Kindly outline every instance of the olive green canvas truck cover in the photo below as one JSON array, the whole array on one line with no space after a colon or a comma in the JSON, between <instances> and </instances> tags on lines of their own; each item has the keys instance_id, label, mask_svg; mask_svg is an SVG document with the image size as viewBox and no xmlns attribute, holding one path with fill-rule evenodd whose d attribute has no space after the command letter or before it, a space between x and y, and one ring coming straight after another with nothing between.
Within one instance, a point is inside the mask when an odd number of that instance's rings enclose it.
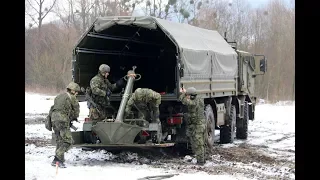
<instances>
[{"instance_id":1,"label":"olive green canvas truck cover","mask_svg":"<svg viewBox=\"0 0 320 180\"><path fill-rule=\"evenodd\" d=\"M180 57L179 65L183 72L183 76L179 79L181 83L189 81L195 82L198 81L202 81L202 83L190 83L186 86L195 86L200 93L210 92L210 83L212 83L215 89L229 89L232 91L236 91L235 78L236 78L238 69L237 64L237 54L235 51L217 31L204 29L189 25L151 17L125 17L101 17L96 19L92 26L80 39L78 43L78 46L86 42L80 42L85 38L87 33L93 29L98 33L106 29L116 25L121 25L136 26L149 29L157 29L158 26L176 45L178 53ZM229 82L229 83L218 83L221 82Z\"/></svg>"},{"instance_id":2,"label":"olive green canvas truck cover","mask_svg":"<svg viewBox=\"0 0 320 180\"><path fill-rule=\"evenodd\" d=\"M166 133L172 134L173 140L167 140L173 143L186 143L185 126L182 122L184 110L178 99L180 86L187 88L192 86L196 88L199 96L203 98L214 98L221 101L217 102L217 107L221 107L217 115L220 125L224 124L225 111L225 99L241 94L237 92L238 86L239 56L235 49L216 31L199 28L191 25L145 16L138 17L126 16L116 16L112 17L98 17L91 26L81 37L73 50L72 71L73 80L78 83L81 87L88 87L91 78L96 75L99 66L102 63L108 64L111 68L111 72L108 78L114 82L124 75L127 69L137 65L136 73L141 74L141 80L135 83L132 89L141 87L153 89L161 94L161 104L160 109L162 117L160 118L165 128L162 128L162 132L167 129ZM110 97L110 103L113 107L108 114L110 118L119 110L119 102L124 99L120 92L113 92ZM91 130L82 133L78 133L78 140L77 144L83 144L82 139L88 139L80 136L90 135ZM100 134L107 132L112 134L114 131L106 131L107 128L103 128ZM173 124L173 118L179 118L182 120ZM115 145L105 139L105 145ZM172 118L172 123L166 120ZM131 137L130 142L133 141Z\"/></svg>"}]
</instances>

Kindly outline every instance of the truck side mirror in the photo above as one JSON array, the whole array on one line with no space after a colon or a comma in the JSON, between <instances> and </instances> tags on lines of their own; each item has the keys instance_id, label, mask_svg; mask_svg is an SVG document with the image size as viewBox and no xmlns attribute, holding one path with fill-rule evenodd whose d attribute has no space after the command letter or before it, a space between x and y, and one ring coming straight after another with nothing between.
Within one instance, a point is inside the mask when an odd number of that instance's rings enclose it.
<instances>
[{"instance_id":1,"label":"truck side mirror","mask_svg":"<svg viewBox=\"0 0 320 180\"><path fill-rule=\"evenodd\" d=\"M255 65L255 67L254 76L259 75L264 75L266 73L267 69L267 61L264 55L256 55L258 54L254 55Z\"/></svg>"},{"instance_id":2,"label":"truck side mirror","mask_svg":"<svg viewBox=\"0 0 320 180\"><path fill-rule=\"evenodd\" d=\"M267 61L264 57L264 59L261 59L260 62L260 72L266 73L267 69Z\"/></svg>"}]
</instances>

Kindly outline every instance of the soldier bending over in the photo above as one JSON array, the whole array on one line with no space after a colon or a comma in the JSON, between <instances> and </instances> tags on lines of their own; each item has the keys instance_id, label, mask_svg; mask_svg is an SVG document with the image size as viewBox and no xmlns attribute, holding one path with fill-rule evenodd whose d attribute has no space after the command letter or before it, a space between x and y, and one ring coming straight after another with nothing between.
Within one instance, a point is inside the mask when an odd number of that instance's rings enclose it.
<instances>
[{"instance_id":1,"label":"soldier bending over","mask_svg":"<svg viewBox=\"0 0 320 180\"><path fill-rule=\"evenodd\" d=\"M143 119L147 120L152 119L151 121L155 123L161 123L159 117L160 112L159 111L159 106L161 102L161 95L158 93L150 89L146 88L137 88L128 101L125 110L125 115L127 116L131 114L131 110L132 106L136 106L139 111L139 119ZM154 112L152 117L150 117L150 111Z\"/></svg>"}]
</instances>

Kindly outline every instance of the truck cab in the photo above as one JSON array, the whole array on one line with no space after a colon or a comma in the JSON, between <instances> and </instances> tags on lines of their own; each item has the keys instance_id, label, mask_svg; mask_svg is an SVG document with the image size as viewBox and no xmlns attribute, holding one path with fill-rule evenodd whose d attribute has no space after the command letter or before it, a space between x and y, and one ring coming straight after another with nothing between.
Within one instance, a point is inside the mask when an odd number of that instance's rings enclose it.
<instances>
[{"instance_id":1,"label":"truck cab","mask_svg":"<svg viewBox=\"0 0 320 180\"><path fill-rule=\"evenodd\" d=\"M254 79L257 75L261 75L265 74L267 65L266 64L267 62L264 55L259 55L251 54L251 53L239 50L235 50L238 54L238 60L239 66L238 64L239 70L238 68L239 74L239 80L238 78L239 84L238 90L242 95L243 93L248 94L254 94Z\"/></svg>"}]
</instances>

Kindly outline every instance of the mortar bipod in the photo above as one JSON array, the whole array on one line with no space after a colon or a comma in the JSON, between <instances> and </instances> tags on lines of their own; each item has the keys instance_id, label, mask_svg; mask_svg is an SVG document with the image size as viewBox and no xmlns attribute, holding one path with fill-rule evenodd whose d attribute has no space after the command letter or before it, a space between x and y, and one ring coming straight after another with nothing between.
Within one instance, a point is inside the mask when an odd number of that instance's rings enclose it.
<instances>
[{"instance_id":1,"label":"mortar bipod","mask_svg":"<svg viewBox=\"0 0 320 180\"><path fill-rule=\"evenodd\" d=\"M135 74L135 69L138 67L134 66L133 65L132 70L129 70L126 76L123 77L127 82L124 93L122 97L121 103L119 108L117 114L115 121L116 122L123 122L124 111L128 100L132 92L133 86L134 81L137 81L141 79L141 75L139 74ZM134 74L137 76L130 76L130 74Z\"/></svg>"}]
</instances>

